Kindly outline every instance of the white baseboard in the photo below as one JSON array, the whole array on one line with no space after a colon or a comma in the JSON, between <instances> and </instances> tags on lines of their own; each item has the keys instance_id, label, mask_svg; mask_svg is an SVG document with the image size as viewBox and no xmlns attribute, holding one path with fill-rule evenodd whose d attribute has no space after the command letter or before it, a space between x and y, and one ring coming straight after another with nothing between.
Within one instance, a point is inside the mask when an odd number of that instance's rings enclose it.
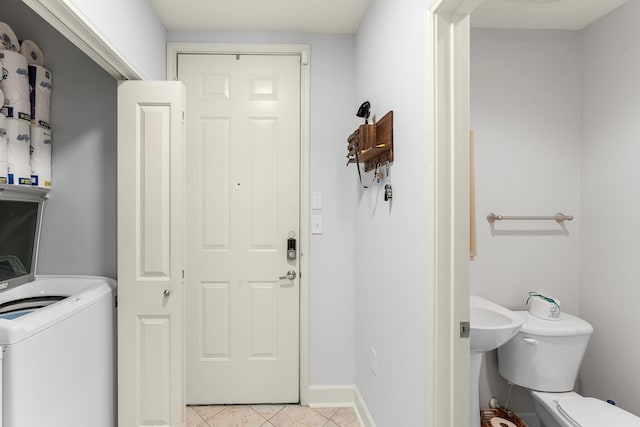
<instances>
[{"instance_id":1,"label":"white baseboard","mask_svg":"<svg viewBox=\"0 0 640 427\"><path fill-rule=\"evenodd\" d=\"M356 385L323 385L321 386L309 386L309 407L353 407L355 412L362 427L377 427L367 408L363 398Z\"/></svg>"},{"instance_id":2,"label":"white baseboard","mask_svg":"<svg viewBox=\"0 0 640 427\"><path fill-rule=\"evenodd\" d=\"M355 387L355 391L354 408L357 415L360 423L362 427L377 427L368 409L362 396L357 387Z\"/></svg>"}]
</instances>

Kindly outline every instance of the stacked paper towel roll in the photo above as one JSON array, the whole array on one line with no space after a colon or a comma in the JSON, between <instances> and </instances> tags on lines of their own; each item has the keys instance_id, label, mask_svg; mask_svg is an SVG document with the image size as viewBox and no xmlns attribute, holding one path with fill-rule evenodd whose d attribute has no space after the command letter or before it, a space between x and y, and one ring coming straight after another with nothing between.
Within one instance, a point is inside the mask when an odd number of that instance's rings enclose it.
<instances>
[{"instance_id":1,"label":"stacked paper towel roll","mask_svg":"<svg viewBox=\"0 0 640 427\"><path fill-rule=\"evenodd\" d=\"M4 115L0 114L0 184L8 184L8 173L7 154L8 146L6 124L6 119Z\"/></svg>"},{"instance_id":2,"label":"stacked paper towel roll","mask_svg":"<svg viewBox=\"0 0 640 427\"><path fill-rule=\"evenodd\" d=\"M52 142L50 127L50 103L52 87L52 79L51 72L44 67L44 55L38 46L33 41L23 40L21 47L21 51L28 60L30 95L30 112L32 125L30 129L31 157L31 185L46 188L51 188L51 152Z\"/></svg>"},{"instance_id":3,"label":"stacked paper towel roll","mask_svg":"<svg viewBox=\"0 0 640 427\"><path fill-rule=\"evenodd\" d=\"M52 83L51 72L47 69L38 65L29 65L30 106L30 112L32 123L42 127L50 128L50 103L52 87Z\"/></svg>"},{"instance_id":4,"label":"stacked paper towel roll","mask_svg":"<svg viewBox=\"0 0 640 427\"><path fill-rule=\"evenodd\" d=\"M0 22L0 49L7 50L12 50L18 52L20 49L20 45L16 36L14 32L9 25L3 22Z\"/></svg>"},{"instance_id":5,"label":"stacked paper towel roll","mask_svg":"<svg viewBox=\"0 0 640 427\"><path fill-rule=\"evenodd\" d=\"M50 103L52 87L52 81L51 72L44 67L44 55L36 43L30 40L24 40L21 45L21 53L27 58L29 73L30 103L30 112L32 124L30 128L31 158L31 185L46 188L51 188L51 152L52 142L50 127Z\"/></svg>"},{"instance_id":6,"label":"stacked paper towel roll","mask_svg":"<svg viewBox=\"0 0 640 427\"><path fill-rule=\"evenodd\" d=\"M29 65L33 65L44 66L44 55L42 51L39 47L34 41L30 40L23 40L20 46L20 51L26 58Z\"/></svg>"},{"instance_id":7,"label":"stacked paper towel roll","mask_svg":"<svg viewBox=\"0 0 640 427\"><path fill-rule=\"evenodd\" d=\"M32 125L30 129L31 157L31 185L40 187L51 188L51 144L52 140L50 130L40 126Z\"/></svg>"},{"instance_id":8,"label":"stacked paper towel roll","mask_svg":"<svg viewBox=\"0 0 640 427\"><path fill-rule=\"evenodd\" d=\"M0 22L0 64L2 68L2 76L0 83L0 184L33 185L43 187L51 187L51 152L50 103L52 87L52 73L44 67L44 54L35 42L24 39L20 45L12 29L5 22Z\"/></svg>"},{"instance_id":9,"label":"stacked paper towel roll","mask_svg":"<svg viewBox=\"0 0 640 427\"><path fill-rule=\"evenodd\" d=\"M31 119L31 109L29 91L29 74L27 60L22 54L11 50L0 50L0 60L2 64L3 79L0 82L0 89L3 91L5 99L2 109L2 113L9 118L16 118L28 121Z\"/></svg>"},{"instance_id":10,"label":"stacked paper towel roll","mask_svg":"<svg viewBox=\"0 0 640 427\"><path fill-rule=\"evenodd\" d=\"M4 107L5 97L4 98L4 93L0 87L0 109ZM2 68L2 64L0 61L0 69Z\"/></svg>"},{"instance_id":11,"label":"stacked paper towel roll","mask_svg":"<svg viewBox=\"0 0 640 427\"><path fill-rule=\"evenodd\" d=\"M31 185L30 143L30 125L28 121L12 118L6 118L8 143L7 148L7 158L8 180L8 184Z\"/></svg>"},{"instance_id":12,"label":"stacked paper towel roll","mask_svg":"<svg viewBox=\"0 0 640 427\"><path fill-rule=\"evenodd\" d=\"M7 140L6 121L6 117L1 112L1 110L4 106L4 93L0 87L0 184L8 184L8 175L7 154L8 144ZM0 71L2 68L2 63L0 60ZM0 33L3 30L0 27ZM3 36L0 34L0 40ZM1 44L0 42L0 46L5 47Z\"/></svg>"}]
</instances>

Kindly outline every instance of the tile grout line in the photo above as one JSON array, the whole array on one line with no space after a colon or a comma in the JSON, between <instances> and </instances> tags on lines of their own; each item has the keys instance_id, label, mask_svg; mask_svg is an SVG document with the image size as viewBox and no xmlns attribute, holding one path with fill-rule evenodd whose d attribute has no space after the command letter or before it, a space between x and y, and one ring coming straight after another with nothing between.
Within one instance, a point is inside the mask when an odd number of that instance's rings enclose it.
<instances>
[{"instance_id":1,"label":"tile grout line","mask_svg":"<svg viewBox=\"0 0 640 427\"><path fill-rule=\"evenodd\" d=\"M274 414L271 417L267 418L259 412L252 406L254 405L249 405L251 409L255 412L261 417L266 421L264 422L270 422L270 420L278 414L284 407L284 406Z\"/></svg>"},{"instance_id":2,"label":"tile grout line","mask_svg":"<svg viewBox=\"0 0 640 427\"><path fill-rule=\"evenodd\" d=\"M258 416L263 420L265 421L261 424L264 424L264 422L268 422L269 420L254 408L253 405L249 405L249 408L255 412Z\"/></svg>"},{"instance_id":3,"label":"tile grout line","mask_svg":"<svg viewBox=\"0 0 640 427\"><path fill-rule=\"evenodd\" d=\"M303 407L300 405L290 405L286 404L270 405L265 406L280 406L280 408L274 413L268 416L261 413L254 406L249 404L249 408L261 419L261 426L272 427L277 426L271 422L271 421L288 407L291 406L296 406ZM336 408L337 410L329 417L324 413L322 413L315 408L307 407L307 408L323 418L325 420L322 425L324 427L328 427L330 424L339 427L344 427L345 425L336 421L336 417L339 415L342 408ZM202 422L198 422L197 426L205 427L213 427L212 424L197 411L193 408L192 410ZM243 405L228 405L229 407L238 406L245 406ZM216 405L198 405L201 406L218 406ZM224 411L224 409L221 411L219 413ZM348 425L351 425L350 421Z\"/></svg>"}]
</instances>

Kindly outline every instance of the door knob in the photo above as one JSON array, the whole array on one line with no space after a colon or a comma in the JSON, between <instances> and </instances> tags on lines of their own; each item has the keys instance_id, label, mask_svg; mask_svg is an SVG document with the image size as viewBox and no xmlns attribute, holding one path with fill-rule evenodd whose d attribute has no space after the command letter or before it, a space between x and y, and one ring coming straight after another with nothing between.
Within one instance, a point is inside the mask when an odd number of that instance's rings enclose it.
<instances>
[{"instance_id":1,"label":"door knob","mask_svg":"<svg viewBox=\"0 0 640 427\"><path fill-rule=\"evenodd\" d=\"M165 289L163 293L165 297L169 297L171 293L169 289Z\"/></svg>"},{"instance_id":2,"label":"door knob","mask_svg":"<svg viewBox=\"0 0 640 427\"><path fill-rule=\"evenodd\" d=\"M280 280L286 280L284 279L293 280L297 277L295 276L297 276L295 271L293 270L289 270L287 273L287 275L279 277Z\"/></svg>"}]
</instances>

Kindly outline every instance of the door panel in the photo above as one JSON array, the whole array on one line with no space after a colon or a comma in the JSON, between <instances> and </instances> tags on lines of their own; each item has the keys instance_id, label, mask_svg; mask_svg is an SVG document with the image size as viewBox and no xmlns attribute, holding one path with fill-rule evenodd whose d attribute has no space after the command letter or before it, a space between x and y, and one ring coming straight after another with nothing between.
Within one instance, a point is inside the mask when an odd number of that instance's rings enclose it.
<instances>
[{"instance_id":1,"label":"door panel","mask_svg":"<svg viewBox=\"0 0 640 427\"><path fill-rule=\"evenodd\" d=\"M118 95L118 426L154 426L179 427L182 422L183 406L183 305L182 282L183 258L183 198L182 161L184 88L180 82L120 82Z\"/></svg>"},{"instance_id":2,"label":"door panel","mask_svg":"<svg viewBox=\"0 0 640 427\"><path fill-rule=\"evenodd\" d=\"M202 186L202 213L203 249L213 249L229 251L230 247L230 184L230 120L225 118L204 118L201 122L202 126L201 130L202 140L201 150ZM216 198L203 196L207 194L216 194ZM207 162L206 159L218 159L214 162Z\"/></svg>"},{"instance_id":3,"label":"door panel","mask_svg":"<svg viewBox=\"0 0 640 427\"><path fill-rule=\"evenodd\" d=\"M290 270L298 271L298 260L288 260L286 256L289 233L299 236L300 148L300 58L296 56L246 55L179 55L178 77L187 87L186 210L186 397L189 404L298 402L299 392L299 279L278 279Z\"/></svg>"},{"instance_id":4,"label":"door panel","mask_svg":"<svg viewBox=\"0 0 640 427\"><path fill-rule=\"evenodd\" d=\"M201 296L201 311L204 315L200 318L202 322L198 329L204 332L201 340L203 348L200 350L203 359L210 360L223 360L228 361L230 357L230 283L206 283L202 283Z\"/></svg>"}]
</instances>

